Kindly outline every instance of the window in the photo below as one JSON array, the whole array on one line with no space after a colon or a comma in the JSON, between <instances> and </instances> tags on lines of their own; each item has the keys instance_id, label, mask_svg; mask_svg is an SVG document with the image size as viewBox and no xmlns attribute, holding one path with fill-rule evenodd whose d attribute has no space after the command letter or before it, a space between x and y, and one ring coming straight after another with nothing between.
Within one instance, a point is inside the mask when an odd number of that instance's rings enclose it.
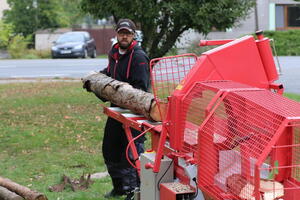
<instances>
[{"instance_id":1,"label":"window","mask_svg":"<svg viewBox=\"0 0 300 200\"><path fill-rule=\"evenodd\" d=\"M300 29L300 5L276 5L276 11L275 9L276 16L275 20L276 22L276 28L277 30L296 29Z\"/></svg>"}]
</instances>

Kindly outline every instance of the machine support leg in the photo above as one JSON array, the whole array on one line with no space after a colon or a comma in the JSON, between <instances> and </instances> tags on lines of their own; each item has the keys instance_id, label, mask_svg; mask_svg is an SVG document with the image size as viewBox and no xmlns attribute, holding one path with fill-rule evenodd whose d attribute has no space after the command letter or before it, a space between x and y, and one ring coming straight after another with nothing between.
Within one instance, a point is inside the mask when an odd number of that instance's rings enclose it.
<instances>
[{"instance_id":1,"label":"machine support leg","mask_svg":"<svg viewBox=\"0 0 300 200\"><path fill-rule=\"evenodd\" d=\"M140 162L138 153L134 142L131 142L130 145L130 147L134 160L138 173L139 177L140 175ZM132 141L133 138L131 132L130 127L126 125L124 125L124 129L127 137L128 142Z\"/></svg>"},{"instance_id":2,"label":"machine support leg","mask_svg":"<svg viewBox=\"0 0 300 200\"><path fill-rule=\"evenodd\" d=\"M160 168L161 161L163 154L164 145L166 141L167 133L167 131L165 130L163 130L159 140L159 142L156 155L154 164L153 168L153 172L156 173L158 173Z\"/></svg>"}]
</instances>

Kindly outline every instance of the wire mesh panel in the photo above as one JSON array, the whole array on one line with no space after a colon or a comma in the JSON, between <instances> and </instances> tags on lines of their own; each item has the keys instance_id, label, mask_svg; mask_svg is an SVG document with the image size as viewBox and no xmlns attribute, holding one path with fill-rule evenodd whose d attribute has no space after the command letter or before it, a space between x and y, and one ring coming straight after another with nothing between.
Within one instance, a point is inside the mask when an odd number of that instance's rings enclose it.
<instances>
[{"instance_id":1,"label":"wire mesh panel","mask_svg":"<svg viewBox=\"0 0 300 200\"><path fill-rule=\"evenodd\" d=\"M156 102L157 102L159 106L161 102L167 103L167 97L170 96L177 86L189 72L197 60L197 56L194 54L184 54L181 55L152 59L150 63L151 71L152 87Z\"/></svg>"},{"instance_id":2,"label":"wire mesh panel","mask_svg":"<svg viewBox=\"0 0 300 200\"><path fill-rule=\"evenodd\" d=\"M183 102L184 102L182 107L181 114L182 121L179 123L181 124L179 133L180 132L183 134L179 137L183 144L182 145L181 151L187 153L192 153L193 157L197 157L196 155L198 151L198 145L197 147L198 139L198 130L202 123L206 119L209 110L208 107L212 100L217 94L217 90L226 88L227 89L240 87L238 88L247 88L250 86L230 82L226 81L213 81L209 82L210 86L201 83L197 83L191 91L184 97ZM225 104L221 102L220 105L221 110L225 113ZM221 118L217 119L219 124L225 123L224 119ZM222 88L216 88L217 86Z\"/></svg>"},{"instance_id":3,"label":"wire mesh panel","mask_svg":"<svg viewBox=\"0 0 300 200\"><path fill-rule=\"evenodd\" d=\"M292 170L292 172L291 177L298 181L300 181L300 165L299 167L300 161L300 146L298 145L299 146L295 146L292 151L292 156L291 161L292 159L292 165L295 167ZM295 124L298 126L293 129L293 144L300 144L300 124Z\"/></svg>"},{"instance_id":4,"label":"wire mesh panel","mask_svg":"<svg viewBox=\"0 0 300 200\"><path fill-rule=\"evenodd\" d=\"M197 83L190 92L185 96L181 114L183 119L181 130L182 135L181 139L183 144L180 151L194 157L197 161L198 167L198 182L201 189L216 199L276 199L285 195L290 197L284 199L294 199L295 195L300 195L300 153L300 128L300 104L266 90L259 89L228 81ZM258 167L258 160L262 162Z\"/></svg>"}]
</instances>

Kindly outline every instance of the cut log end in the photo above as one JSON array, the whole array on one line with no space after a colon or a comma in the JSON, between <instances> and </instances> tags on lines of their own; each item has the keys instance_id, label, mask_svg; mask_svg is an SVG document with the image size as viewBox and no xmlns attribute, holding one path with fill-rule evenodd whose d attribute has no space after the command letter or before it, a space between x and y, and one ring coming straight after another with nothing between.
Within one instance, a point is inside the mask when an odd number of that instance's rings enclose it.
<instances>
[{"instance_id":1,"label":"cut log end","mask_svg":"<svg viewBox=\"0 0 300 200\"><path fill-rule=\"evenodd\" d=\"M167 105L166 103L161 103L158 105L154 100L151 106L150 113L150 118L155 121L163 121L166 115Z\"/></svg>"}]
</instances>

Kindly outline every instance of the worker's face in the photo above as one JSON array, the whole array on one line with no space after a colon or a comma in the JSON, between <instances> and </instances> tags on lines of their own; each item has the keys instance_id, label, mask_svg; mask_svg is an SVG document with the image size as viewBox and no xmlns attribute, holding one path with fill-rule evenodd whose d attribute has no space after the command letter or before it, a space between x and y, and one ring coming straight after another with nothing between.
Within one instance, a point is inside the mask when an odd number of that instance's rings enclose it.
<instances>
[{"instance_id":1,"label":"worker's face","mask_svg":"<svg viewBox=\"0 0 300 200\"><path fill-rule=\"evenodd\" d=\"M130 45L132 42L134 38L134 33L131 32L125 29L121 29L121 30L117 32L117 37L118 43L121 49L127 49Z\"/></svg>"}]
</instances>

